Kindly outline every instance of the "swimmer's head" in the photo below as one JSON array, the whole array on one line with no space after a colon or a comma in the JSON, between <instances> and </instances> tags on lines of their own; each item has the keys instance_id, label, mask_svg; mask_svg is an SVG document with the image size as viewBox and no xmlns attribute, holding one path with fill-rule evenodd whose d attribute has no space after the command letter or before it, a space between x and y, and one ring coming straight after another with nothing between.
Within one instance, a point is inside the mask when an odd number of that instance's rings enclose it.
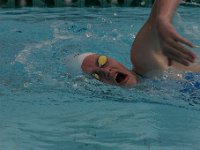
<instances>
[{"instance_id":1,"label":"swimmer's head","mask_svg":"<svg viewBox=\"0 0 200 150\"><path fill-rule=\"evenodd\" d=\"M136 84L137 84L138 80L137 79L137 75L133 72L129 70L123 65L115 60L111 58L106 56L93 53L86 53L81 55L80 55L82 59L81 59L80 63L82 71L87 74L100 81L108 84L126 87L130 87Z\"/></svg>"},{"instance_id":2,"label":"swimmer's head","mask_svg":"<svg viewBox=\"0 0 200 150\"><path fill-rule=\"evenodd\" d=\"M94 54L95 53L88 52L88 53L79 54L75 54L67 55L69 56L65 57L64 62L66 66L68 73L73 76L77 76L82 74L83 72L81 68L83 61L87 56Z\"/></svg>"}]
</instances>

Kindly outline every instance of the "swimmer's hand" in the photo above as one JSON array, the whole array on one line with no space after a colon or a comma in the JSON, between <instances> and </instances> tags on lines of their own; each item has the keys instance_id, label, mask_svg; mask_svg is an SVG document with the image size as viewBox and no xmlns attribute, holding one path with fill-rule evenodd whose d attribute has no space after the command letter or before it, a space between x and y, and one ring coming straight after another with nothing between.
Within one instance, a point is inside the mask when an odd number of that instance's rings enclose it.
<instances>
[{"instance_id":1,"label":"swimmer's hand","mask_svg":"<svg viewBox=\"0 0 200 150\"><path fill-rule=\"evenodd\" d=\"M168 58L169 62L169 66L172 63L170 62L175 61L183 65L188 66L191 64L189 63L193 63L196 57L196 55L189 49L182 45L184 44L192 48L194 48L194 45L190 42L178 34L176 30L170 22L164 19L158 19L157 22L156 26L156 30L159 42L160 47L164 55Z\"/></svg>"}]
</instances>

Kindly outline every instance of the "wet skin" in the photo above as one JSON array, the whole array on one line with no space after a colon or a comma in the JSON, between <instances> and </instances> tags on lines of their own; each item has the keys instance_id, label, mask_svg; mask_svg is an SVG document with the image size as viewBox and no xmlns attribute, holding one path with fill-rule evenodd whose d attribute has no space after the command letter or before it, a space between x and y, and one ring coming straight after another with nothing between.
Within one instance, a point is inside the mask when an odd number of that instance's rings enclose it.
<instances>
[{"instance_id":1,"label":"wet skin","mask_svg":"<svg viewBox=\"0 0 200 150\"><path fill-rule=\"evenodd\" d=\"M108 56L108 60L106 64L100 67L99 67L98 63L98 59L100 55L96 54L92 54L92 55L87 56L84 60L81 67L84 72L92 76L93 73L98 74L99 78L100 81L108 84L120 86L126 87L130 87L138 83L137 75L134 72L129 70L124 66L120 63L113 59L109 57Z\"/></svg>"}]
</instances>

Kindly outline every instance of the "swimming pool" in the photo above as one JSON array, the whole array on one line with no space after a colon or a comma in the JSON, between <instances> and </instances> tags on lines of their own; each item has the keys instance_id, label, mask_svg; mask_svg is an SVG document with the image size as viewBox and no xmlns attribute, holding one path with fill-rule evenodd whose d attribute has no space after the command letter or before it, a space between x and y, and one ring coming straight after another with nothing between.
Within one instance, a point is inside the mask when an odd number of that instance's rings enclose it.
<instances>
[{"instance_id":1,"label":"swimming pool","mask_svg":"<svg viewBox=\"0 0 200 150\"><path fill-rule=\"evenodd\" d=\"M51 9L45 8L0 9L0 67L0 149L5 150L11 150L15 149L26 150L102 150L172 150L197 150L200 146L200 74L194 74L169 71L164 74L153 79L147 79L133 89L124 89L103 84L95 80L91 80L85 76L72 76L65 66L64 59L68 54L91 51L105 54L114 58L125 64L127 67L131 67L129 59L130 47L136 34L148 16L151 8L117 8L55 8ZM177 26L177 30L197 45L200 45L200 8L180 7L177 14L174 22ZM200 56L199 49L193 49Z\"/></svg>"}]
</instances>

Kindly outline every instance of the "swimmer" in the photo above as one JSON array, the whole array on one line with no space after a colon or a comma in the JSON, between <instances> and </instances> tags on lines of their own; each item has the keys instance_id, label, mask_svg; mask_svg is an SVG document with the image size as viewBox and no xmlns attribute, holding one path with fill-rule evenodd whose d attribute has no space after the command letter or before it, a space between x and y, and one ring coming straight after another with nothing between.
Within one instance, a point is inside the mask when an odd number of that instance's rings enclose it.
<instances>
[{"instance_id":1,"label":"swimmer","mask_svg":"<svg viewBox=\"0 0 200 150\"><path fill-rule=\"evenodd\" d=\"M176 31L171 22L172 18L177 6L180 4L181 0L155 0L150 16L146 22L137 35L132 45L131 50L131 54L130 58L132 63L134 67L130 70L120 63L110 57L99 54L91 53L86 53L74 56L74 60L79 63L79 68L85 73L89 75L102 82L113 85L124 87L131 87L140 82L140 79L145 76L148 77L152 76L154 72L163 71L169 68L174 68L180 70L189 71L200 72L200 65L189 65L195 61L196 55L191 51L182 44L184 44L190 47L194 47L193 44L188 41L179 35Z\"/></svg>"}]
</instances>

